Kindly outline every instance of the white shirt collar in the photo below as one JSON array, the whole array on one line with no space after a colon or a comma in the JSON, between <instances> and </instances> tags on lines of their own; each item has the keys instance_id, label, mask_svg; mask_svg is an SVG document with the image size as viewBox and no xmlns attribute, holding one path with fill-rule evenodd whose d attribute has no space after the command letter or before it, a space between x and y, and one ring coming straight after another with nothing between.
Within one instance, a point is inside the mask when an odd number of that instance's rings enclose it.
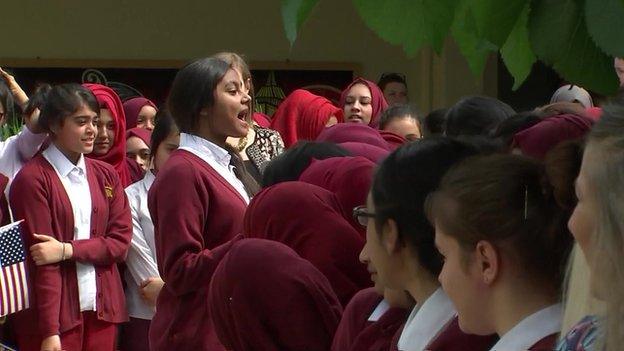
<instances>
[{"instance_id":1,"label":"white shirt collar","mask_svg":"<svg viewBox=\"0 0 624 351\"><path fill-rule=\"evenodd\" d=\"M538 311L527 317L502 336L499 340L491 349L491 351L523 350L527 350L542 339L550 335L561 332L562 308L561 304L555 304Z\"/></svg>"},{"instance_id":2,"label":"white shirt collar","mask_svg":"<svg viewBox=\"0 0 624 351\"><path fill-rule=\"evenodd\" d=\"M144 187L146 191L150 191L149 190L151 186L154 182L155 180L155 176L151 169L149 169L145 174L145 175L142 181Z\"/></svg>"},{"instance_id":3,"label":"white shirt collar","mask_svg":"<svg viewBox=\"0 0 624 351\"><path fill-rule=\"evenodd\" d=\"M224 167L229 168L230 164L231 156L229 152L223 148L205 139L195 135L184 133L180 133L180 148L189 148L197 151L210 158L215 160Z\"/></svg>"},{"instance_id":4,"label":"white shirt collar","mask_svg":"<svg viewBox=\"0 0 624 351\"><path fill-rule=\"evenodd\" d=\"M83 153L81 154L76 166L56 147L53 143L43 152L46 158L52 165L62 177L66 177L75 169L79 169L82 175L86 175L86 166Z\"/></svg>"},{"instance_id":5,"label":"white shirt collar","mask_svg":"<svg viewBox=\"0 0 624 351\"><path fill-rule=\"evenodd\" d=\"M377 322L390 308L390 306L386 299L382 299L371 314L368 319L369 322Z\"/></svg>"},{"instance_id":6,"label":"white shirt collar","mask_svg":"<svg viewBox=\"0 0 624 351\"><path fill-rule=\"evenodd\" d=\"M441 287L439 288L423 303L415 306L408 318L398 343L399 350L414 351L420 351L425 349L429 343L431 343L456 315L455 309L451 301Z\"/></svg>"}]
</instances>

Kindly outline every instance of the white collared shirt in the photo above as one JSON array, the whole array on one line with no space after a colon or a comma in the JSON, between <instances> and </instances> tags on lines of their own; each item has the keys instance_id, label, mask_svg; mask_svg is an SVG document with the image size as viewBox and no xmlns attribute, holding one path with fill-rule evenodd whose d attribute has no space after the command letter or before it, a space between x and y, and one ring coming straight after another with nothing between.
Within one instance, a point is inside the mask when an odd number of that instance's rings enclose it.
<instances>
[{"instance_id":1,"label":"white collared shirt","mask_svg":"<svg viewBox=\"0 0 624 351\"><path fill-rule=\"evenodd\" d=\"M215 170L238 192L248 205L250 200L242 182L237 178L233 171L234 167L230 165L231 156L228 151L209 141L198 136L185 133L180 133L180 144L179 149L185 150L192 153L200 158L211 166Z\"/></svg>"},{"instance_id":2,"label":"white collared shirt","mask_svg":"<svg viewBox=\"0 0 624 351\"><path fill-rule=\"evenodd\" d=\"M561 326L563 313L561 304L555 304L538 311L527 317L502 336L499 340L490 350L493 351L516 351L527 350L542 339L550 335L561 332Z\"/></svg>"},{"instance_id":3,"label":"white collared shirt","mask_svg":"<svg viewBox=\"0 0 624 351\"><path fill-rule=\"evenodd\" d=\"M92 203L89 185L88 183L84 155L81 155L75 166L53 143L42 154L45 159L52 165L63 185L71 204L74 221L74 240L90 239ZM76 262L76 269L78 285L80 305L80 311L95 311L97 290L95 269L93 265Z\"/></svg>"},{"instance_id":4,"label":"white collared shirt","mask_svg":"<svg viewBox=\"0 0 624 351\"><path fill-rule=\"evenodd\" d=\"M368 319L369 322L376 322L390 309L390 305L386 299L382 299L371 314Z\"/></svg>"},{"instance_id":5,"label":"white collared shirt","mask_svg":"<svg viewBox=\"0 0 624 351\"><path fill-rule=\"evenodd\" d=\"M398 349L402 351L422 351L431 343L456 315L455 309L451 301L442 288L438 288L424 303L416 305L410 314L408 318L398 343Z\"/></svg>"},{"instance_id":6,"label":"white collared shirt","mask_svg":"<svg viewBox=\"0 0 624 351\"><path fill-rule=\"evenodd\" d=\"M153 318L155 311L154 307L149 306L140 296L139 287L144 281L151 277L159 277L157 264L153 222L149 211L147 202L148 192L155 179L154 174L149 170L142 180L129 186L125 191L127 195L132 216L133 234L126 262L127 269L125 273L126 289L126 299L128 312L130 317L150 320Z\"/></svg>"}]
</instances>

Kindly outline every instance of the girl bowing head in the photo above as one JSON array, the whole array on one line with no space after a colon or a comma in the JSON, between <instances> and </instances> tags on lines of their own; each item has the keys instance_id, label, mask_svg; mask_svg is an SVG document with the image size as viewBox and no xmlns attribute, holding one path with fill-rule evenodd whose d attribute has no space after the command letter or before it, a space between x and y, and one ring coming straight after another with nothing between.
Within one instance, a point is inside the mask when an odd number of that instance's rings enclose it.
<instances>
[{"instance_id":1,"label":"girl bowing head","mask_svg":"<svg viewBox=\"0 0 624 351\"><path fill-rule=\"evenodd\" d=\"M125 259L132 234L130 212L122 184L112 165L83 156L92 152L97 134L99 106L94 96L88 89L76 84L66 84L53 87L42 110L39 122L50 135L51 143L47 149L27 163L16 177L10 192L11 204L15 218L25 219L24 241L30 248L28 255L31 308L15 315L14 320L20 350L114 350L116 325L127 320L124 294L117 265Z\"/></svg>"}]
</instances>

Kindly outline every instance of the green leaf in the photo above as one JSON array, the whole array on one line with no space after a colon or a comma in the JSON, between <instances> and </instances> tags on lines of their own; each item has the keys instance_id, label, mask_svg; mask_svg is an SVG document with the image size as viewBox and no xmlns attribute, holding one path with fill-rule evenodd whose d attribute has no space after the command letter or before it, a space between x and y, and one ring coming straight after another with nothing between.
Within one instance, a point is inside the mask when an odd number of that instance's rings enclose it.
<instances>
[{"instance_id":1,"label":"green leaf","mask_svg":"<svg viewBox=\"0 0 624 351\"><path fill-rule=\"evenodd\" d=\"M436 52L440 53L453 20L458 0L414 0L410 1L400 0L353 0L356 10L367 26L383 39L394 45L401 45L408 56L413 57L423 45L431 45Z\"/></svg>"},{"instance_id":2,"label":"green leaf","mask_svg":"<svg viewBox=\"0 0 624 351\"><path fill-rule=\"evenodd\" d=\"M514 26L518 21L520 15L528 0L469 0L470 7L473 13L478 32L482 38L500 47L505 43Z\"/></svg>"},{"instance_id":3,"label":"green leaf","mask_svg":"<svg viewBox=\"0 0 624 351\"><path fill-rule=\"evenodd\" d=\"M291 48L297 37L297 35L302 25L309 16L312 10L318 2L320 0L282 0L281 10L284 28L288 40L290 41Z\"/></svg>"},{"instance_id":4,"label":"green leaf","mask_svg":"<svg viewBox=\"0 0 624 351\"><path fill-rule=\"evenodd\" d=\"M566 80L572 83L605 95L609 95L615 92L619 84L614 71L612 59L596 46L587 32L581 0L541 0L532 2L533 6L529 16L529 37L534 52L539 59L550 65Z\"/></svg>"},{"instance_id":5,"label":"green leaf","mask_svg":"<svg viewBox=\"0 0 624 351\"><path fill-rule=\"evenodd\" d=\"M514 78L514 83L513 90L518 89L526 79L530 73L533 65L536 61L536 57L532 50L530 45L528 28L529 4L527 4L522 12L515 25L508 37L506 42L500 50L501 56L508 70Z\"/></svg>"},{"instance_id":6,"label":"green leaf","mask_svg":"<svg viewBox=\"0 0 624 351\"><path fill-rule=\"evenodd\" d=\"M462 54L467 60L472 73L476 76L481 76L488 57L492 52L497 50L497 47L491 43L479 37L477 28L471 8L464 1L457 9L455 20L451 28L452 35Z\"/></svg>"},{"instance_id":7,"label":"green leaf","mask_svg":"<svg viewBox=\"0 0 624 351\"><path fill-rule=\"evenodd\" d=\"M608 54L615 57L624 57L624 2L621 0L585 0L585 17L589 34L597 45Z\"/></svg>"}]
</instances>

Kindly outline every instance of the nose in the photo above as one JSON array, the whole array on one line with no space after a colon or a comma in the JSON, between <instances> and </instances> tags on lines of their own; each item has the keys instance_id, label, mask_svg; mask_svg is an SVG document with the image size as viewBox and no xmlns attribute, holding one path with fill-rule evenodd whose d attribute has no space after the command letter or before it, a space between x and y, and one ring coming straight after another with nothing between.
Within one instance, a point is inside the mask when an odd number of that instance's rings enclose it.
<instances>
[{"instance_id":1,"label":"nose","mask_svg":"<svg viewBox=\"0 0 624 351\"><path fill-rule=\"evenodd\" d=\"M359 260L361 263L368 264L369 260L368 252L367 247L369 245L365 244L362 249L359 255Z\"/></svg>"},{"instance_id":2,"label":"nose","mask_svg":"<svg viewBox=\"0 0 624 351\"><path fill-rule=\"evenodd\" d=\"M153 120L149 119L148 121L147 119L146 125L146 129L152 131L154 128L154 124Z\"/></svg>"},{"instance_id":3,"label":"nose","mask_svg":"<svg viewBox=\"0 0 624 351\"><path fill-rule=\"evenodd\" d=\"M361 104L356 100L352 105L351 110L354 111L359 112L361 109Z\"/></svg>"},{"instance_id":4,"label":"nose","mask_svg":"<svg viewBox=\"0 0 624 351\"><path fill-rule=\"evenodd\" d=\"M242 104L246 104L250 102L251 100L251 96L250 96L248 91L242 91L241 102Z\"/></svg>"}]
</instances>

